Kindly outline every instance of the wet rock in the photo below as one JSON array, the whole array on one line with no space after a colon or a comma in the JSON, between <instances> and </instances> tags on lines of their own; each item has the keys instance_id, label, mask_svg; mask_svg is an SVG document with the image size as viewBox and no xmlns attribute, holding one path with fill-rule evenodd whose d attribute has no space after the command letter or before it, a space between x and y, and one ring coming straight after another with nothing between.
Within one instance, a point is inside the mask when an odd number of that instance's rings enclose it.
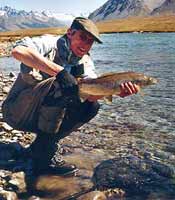
<instances>
[{"instance_id":1,"label":"wet rock","mask_svg":"<svg viewBox=\"0 0 175 200\"><path fill-rule=\"evenodd\" d=\"M154 171L155 170L160 176L163 176L169 178L174 178L175 176L175 168L174 166L166 165L162 164L158 162L153 162L152 165L153 163L152 167Z\"/></svg>"},{"instance_id":2,"label":"wet rock","mask_svg":"<svg viewBox=\"0 0 175 200\"><path fill-rule=\"evenodd\" d=\"M107 200L107 198L105 194L103 193L105 192L97 191L92 191L94 192L90 192L86 194L81 196L81 197L78 198L78 200Z\"/></svg>"},{"instance_id":3,"label":"wet rock","mask_svg":"<svg viewBox=\"0 0 175 200\"><path fill-rule=\"evenodd\" d=\"M29 200L41 200L39 197L35 196L31 196L31 197L27 199Z\"/></svg>"},{"instance_id":4,"label":"wet rock","mask_svg":"<svg viewBox=\"0 0 175 200\"><path fill-rule=\"evenodd\" d=\"M9 75L10 78L16 77L16 75L12 72L10 72Z\"/></svg>"},{"instance_id":5,"label":"wet rock","mask_svg":"<svg viewBox=\"0 0 175 200\"><path fill-rule=\"evenodd\" d=\"M16 189L15 191L19 193L26 192L26 187L25 176L24 172L16 172L18 173L13 173L11 177L11 180L7 183L9 183L11 187L16 188Z\"/></svg>"},{"instance_id":6,"label":"wet rock","mask_svg":"<svg viewBox=\"0 0 175 200\"><path fill-rule=\"evenodd\" d=\"M18 200L17 194L14 192L10 191L0 190L0 199L3 200Z\"/></svg>"},{"instance_id":7,"label":"wet rock","mask_svg":"<svg viewBox=\"0 0 175 200\"><path fill-rule=\"evenodd\" d=\"M126 157L120 157L113 159L108 160L103 162L95 168L93 179L94 185L101 190L109 188L116 188L114 187L120 188L125 191L127 195L140 194L140 193L144 194L148 194L161 188L162 193L168 190L173 195L175 195L175 188L174 183L170 181L169 177L174 177L174 170L167 165L164 164L157 161L151 160L141 159L135 156L130 156Z\"/></svg>"},{"instance_id":8,"label":"wet rock","mask_svg":"<svg viewBox=\"0 0 175 200\"><path fill-rule=\"evenodd\" d=\"M0 167L7 167L7 168L14 165L16 161L15 160L22 150L21 144L20 146L18 143L12 143L8 144L4 143L0 143Z\"/></svg>"},{"instance_id":9,"label":"wet rock","mask_svg":"<svg viewBox=\"0 0 175 200\"><path fill-rule=\"evenodd\" d=\"M10 87L5 86L4 88L3 86L3 93L8 94L10 90Z\"/></svg>"},{"instance_id":10,"label":"wet rock","mask_svg":"<svg viewBox=\"0 0 175 200\"><path fill-rule=\"evenodd\" d=\"M22 135L21 131L16 130L12 130L11 133L17 136L22 136Z\"/></svg>"},{"instance_id":11,"label":"wet rock","mask_svg":"<svg viewBox=\"0 0 175 200\"><path fill-rule=\"evenodd\" d=\"M0 114L0 120L4 119L3 118L3 116L1 112Z\"/></svg>"},{"instance_id":12,"label":"wet rock","mask_svg":"<svg viewBox=\"0 0 175 200\"><path fill-rule=\"evenodd\" d=\"M6 131L10 131L14 129L6 123L4 123L6 122L2 123L1 127L5 129Z\"/></svg>"},{"instance_id":13,"label":"wet rock","mask_svg":"<svg viewBox=\"0 0 175 200\"><path fill-rule=\"evenodd\" d=\"M109 189L105 191L104 192L104 193L106 196L108 200L112 200L121 199L125 196L125 192L122 190L118 188L114 189Z\"/></svg>"}]
</instances>

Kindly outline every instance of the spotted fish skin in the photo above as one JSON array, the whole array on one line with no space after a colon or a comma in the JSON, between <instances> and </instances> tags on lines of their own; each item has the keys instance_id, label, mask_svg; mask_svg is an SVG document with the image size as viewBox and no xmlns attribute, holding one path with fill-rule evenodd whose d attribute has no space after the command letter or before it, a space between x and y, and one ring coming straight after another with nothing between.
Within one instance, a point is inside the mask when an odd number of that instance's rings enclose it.
<instances>
[{"instance_id":1,"label":"spotted fish skin","mask_svg":"<svg viewBox=\"0 0 175 200\"><path fill-rule=\"evenodd\" d=\"M93 79L83 79L78 83L79 87L80 97L94 95L109 96L116 95L120 94L120 84L126 82L132 82L133 84L137 84L141 89L148 86L156 84L158 81L157 79L149 76L143 75L145 74L134 72L129 72L124 72L116 73L114 72L102 75L97 78Z\"/></svg>"}]
</instances>

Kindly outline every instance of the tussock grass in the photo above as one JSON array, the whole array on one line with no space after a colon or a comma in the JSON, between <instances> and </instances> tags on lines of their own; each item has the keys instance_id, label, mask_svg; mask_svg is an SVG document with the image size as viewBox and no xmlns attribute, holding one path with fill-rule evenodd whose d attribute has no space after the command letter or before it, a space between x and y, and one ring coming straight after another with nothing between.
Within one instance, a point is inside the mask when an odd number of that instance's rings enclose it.
<instances>
[{"instance_id":1,"label":"tussock grass","mask_svg":"<svg viewBox=\"0 0 175 200\"><path fill-rule=\"evenodd\" d=\"M138 17L132 17L124 19L112 20L101 22L100 21L97 25L101 33L106 33L125 32L175 32L175 15L165 15L163 16Z\"/></svg>"}]
</instances>

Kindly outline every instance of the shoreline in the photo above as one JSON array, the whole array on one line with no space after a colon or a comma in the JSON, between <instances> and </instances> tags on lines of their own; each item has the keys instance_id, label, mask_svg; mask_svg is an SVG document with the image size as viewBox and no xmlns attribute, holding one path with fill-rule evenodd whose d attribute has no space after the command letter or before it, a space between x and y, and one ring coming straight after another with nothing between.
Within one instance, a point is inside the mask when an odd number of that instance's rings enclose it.
<instances>
[{"instance_id":1,"label":"shoreline","mask_svg":"<svg viewBox=\"0 0 175 200\"><path fill-rule=\"evenodd\" d=\"M5 37L2 41L2 38L0 38L0 58L4 57L8 57L11 56L11 50L13 46L16 41L17 40L22 38L20 37L17 37L12 34L13 35ZM126 31L116 32L112 32L106 31L108 32L104 32L100 34L123 34L127 33L130 34L128 33L135 34L146 34L153 33L151 34L162 33L175 33L175 31L153 31L155 32L147 31L131 31L133 32ZM23 37L28 36L27 32L26 34L23 35L25 36L21 36ZM36 35L34 34L32 35L30 36L32 37ZM41 33L41 35L43 34L45 33ZM54 33L53 35L55 35Z\"/></svg>"}]
</instances>

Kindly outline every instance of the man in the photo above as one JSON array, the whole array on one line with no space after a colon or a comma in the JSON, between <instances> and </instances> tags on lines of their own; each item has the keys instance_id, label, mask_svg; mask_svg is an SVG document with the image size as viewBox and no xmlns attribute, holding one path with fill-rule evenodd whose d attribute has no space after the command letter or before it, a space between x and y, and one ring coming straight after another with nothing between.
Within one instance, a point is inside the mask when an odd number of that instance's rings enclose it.
<instances>
[{"instance_id":1,"label":"man","mask_svg":"<svg viewBox=\"0 0 175 200\"><path fill-rule=\"evenodd\" d=\"M102 96L90 96L86 101L82 102L79 97L77 82L75 78L81 77L88 78L96 78L93 63L90 57L89 52L94 42L102 43L99 37L98 29L92 21L85 18L79 17L75 18L71 26L63 37L59 37L48 35L30 38L26 37L17 42L12 52L12 56L21 62L20 72L8 96L4 102L2 107L4 119L13 127L20 130L35 132L37 136L31 147L34 171L36 173L56 173L62 175L72 174L77 170L75 166L66 164L57 153L60 148L58 142L61 139L69 135L72 131L86 123L97 114L99 107L97 100ZM138 92L137 86L130 83L121 84L121 91L120 96L124 97Z\"/></svg>"}]
</instances>

